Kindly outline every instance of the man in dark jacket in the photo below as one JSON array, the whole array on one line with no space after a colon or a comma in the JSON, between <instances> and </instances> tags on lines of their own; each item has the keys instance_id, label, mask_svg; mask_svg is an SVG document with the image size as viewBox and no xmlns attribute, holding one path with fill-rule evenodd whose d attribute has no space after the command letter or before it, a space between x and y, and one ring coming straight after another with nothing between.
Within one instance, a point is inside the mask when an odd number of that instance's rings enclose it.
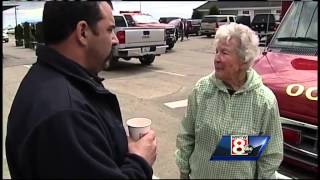
<instances>
[{"instance_id":1,"label":"man in dark jacket","mask_svg":"<svg viewBox=\"0 0 320 180\"><path fill-rule=\"evenodd\" d=\"M111 52L112 46L119 43L114 33L114 20L112 14L112 5L110 1L92 2L45 2L43 16L43 25L45 46L39 46L36 51L38 57L37 61L31 68L21 83L16 95L9 115L6 142L6 154L10 173L12 178L124 178L136 178L151 179L153 173L152 166L156 158L156 141L154 131L152 130L135 143L127 136L122 123L122 119L118 101L115 95L105 89L101 81L104 80L96 75L102 70Z\"/></svg>"}]
</instances>

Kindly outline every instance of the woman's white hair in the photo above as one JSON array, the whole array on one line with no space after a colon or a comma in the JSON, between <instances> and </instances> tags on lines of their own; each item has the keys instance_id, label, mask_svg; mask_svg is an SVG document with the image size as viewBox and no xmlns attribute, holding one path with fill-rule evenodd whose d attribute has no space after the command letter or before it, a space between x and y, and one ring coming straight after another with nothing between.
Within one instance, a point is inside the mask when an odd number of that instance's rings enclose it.
<instances>
[{"instance_id":1,"label":"woman's white hair","mask_svg":"<svg viewBox=\"0 0 320 180\"><path fill-rule=\"evenodd\" d=\"M253 63L256 58L260 53L259 44L259 39L255 32L245 25L232 22L232 23L220 26L217 31L215 37L216 42L223 40L229 41L231 38L235 38L239 40L240 40L240 45L238 48L238 52L240 59L249 64L248 68L249 67L251 67Z\"/></svg>"}]
</instances>

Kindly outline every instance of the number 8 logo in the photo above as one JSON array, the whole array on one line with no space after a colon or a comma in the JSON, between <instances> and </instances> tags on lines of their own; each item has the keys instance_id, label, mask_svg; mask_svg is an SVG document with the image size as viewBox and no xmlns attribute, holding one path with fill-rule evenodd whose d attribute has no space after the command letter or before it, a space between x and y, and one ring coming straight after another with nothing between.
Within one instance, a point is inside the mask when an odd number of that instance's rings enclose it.
<instances>
[{"instance_id":1,"label":"number 8 logo","mask_svg":"<svg viewBox=\"0 0 320 180\"><path fill-rule=\"evenodd\" d=\"M242 139L237 139L233 141L233 146L232 151L234 155L241 155L245 154L245 151L244 151L246 142Z\"/></svg>"}]
</instances>

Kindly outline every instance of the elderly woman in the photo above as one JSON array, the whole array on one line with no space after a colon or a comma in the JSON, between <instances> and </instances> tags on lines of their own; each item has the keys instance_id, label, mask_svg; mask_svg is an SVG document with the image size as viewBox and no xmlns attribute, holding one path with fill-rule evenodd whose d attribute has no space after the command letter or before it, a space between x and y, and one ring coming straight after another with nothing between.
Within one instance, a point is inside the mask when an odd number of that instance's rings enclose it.
<instances>
[{"instance_id":1,"label":"elderly woman","mask_svg":"<svg viewBox=\"0 0 320 180\"><path fill-rule=\"evenodd\" d=\"M180 131L177 136L177 140L176 163L180 171L181 179L192 178L209 179L207 178L228 179L275 178L274 175L280 164L283 158L283 140L278 108L275 96L270 89L263 85L261 78L251 67L256 57L259 53L258 38L252 30L246 26L241 24L231 23L232 24L220 26L215 36L216 42L216 54L214 60L214 71L209 75L200 79L196 84L191 94L188 99L188 105L186 114L181 123ZM210 161L211 156L220 140L223 135L266 135L271 137L260 158L256 161Z\"/></svg>"}]
</instances>

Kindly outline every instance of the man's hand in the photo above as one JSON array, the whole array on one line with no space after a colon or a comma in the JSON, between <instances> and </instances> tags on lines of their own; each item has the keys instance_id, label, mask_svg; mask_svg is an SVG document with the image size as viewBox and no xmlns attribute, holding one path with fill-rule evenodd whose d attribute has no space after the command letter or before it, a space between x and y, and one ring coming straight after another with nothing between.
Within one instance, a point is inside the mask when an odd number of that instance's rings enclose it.
<instances>
[{"instance_id":1,"label":"man's hand","mask_svg":"<svg viewBox=\"0 0 320 180\"><path fill-rule=\"evenodd\" d=\"M153 165L156 159L157 154L156 151L157 146L156 143L156 139L155 134L153 130L151 130L146 134L143 137L137 141L133 141L129 136L128 139L128 147L129 153L136 154L144 158L149 164L151 166Z\"/></svg>"}]
</instances>

